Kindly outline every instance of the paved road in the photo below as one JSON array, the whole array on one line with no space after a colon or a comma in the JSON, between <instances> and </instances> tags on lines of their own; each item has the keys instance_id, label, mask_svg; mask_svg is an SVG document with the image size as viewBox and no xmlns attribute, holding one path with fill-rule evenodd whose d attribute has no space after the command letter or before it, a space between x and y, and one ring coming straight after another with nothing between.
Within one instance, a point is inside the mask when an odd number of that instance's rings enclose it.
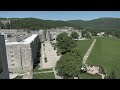
<instances>
[{"instance_id":1,"label":"paved road","mask_svg":"<svg viewBox=\"0 0 120 90\"><path fill-rule=\"evenodd\" d=\"M89 56L92 50L92 48L93 48L96 41L96 40L95 38L93 42L86 53L83 58L83 64L85 64L87 60L87 59Z\"/></svg>"}]
</instances>

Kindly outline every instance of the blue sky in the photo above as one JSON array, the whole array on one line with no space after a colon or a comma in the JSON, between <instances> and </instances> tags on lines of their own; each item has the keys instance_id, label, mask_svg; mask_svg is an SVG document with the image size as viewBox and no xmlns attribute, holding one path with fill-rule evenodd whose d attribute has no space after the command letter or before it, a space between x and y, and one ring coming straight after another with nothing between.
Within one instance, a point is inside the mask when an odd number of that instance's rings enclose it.
<instances>
[{"instance_id":1,"label":"blue sky","mask_svg":"<svg viewBox=\"0 0 120 90\"><path fill-rule=\"evenodd\" d=\"M88 20L104 17L115 17L120 18L120 11L0 11L0 17L11 18L20 18L31 17L43 19L48 20L66 20L64 21L69 20L78 20L76 19L81 20Z\"/></svg>"}]
</instances>

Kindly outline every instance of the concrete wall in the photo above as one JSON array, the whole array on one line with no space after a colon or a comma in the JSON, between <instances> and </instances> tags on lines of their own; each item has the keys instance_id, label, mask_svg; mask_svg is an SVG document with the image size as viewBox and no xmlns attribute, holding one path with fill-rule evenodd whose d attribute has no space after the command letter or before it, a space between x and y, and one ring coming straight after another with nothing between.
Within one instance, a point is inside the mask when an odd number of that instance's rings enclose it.
<instances>
[{"instance_id":1,"label":"concrete wall","mask_svg":"<svg viewBox=\"0 0 120 90\"><path fill-rule=\"evenodd\" d=\"M6 53L5 40L3 35L0 35L0 71L1 69L0 74L0 79L9 79L8 65Z\"/></svg>"}]
</instances>

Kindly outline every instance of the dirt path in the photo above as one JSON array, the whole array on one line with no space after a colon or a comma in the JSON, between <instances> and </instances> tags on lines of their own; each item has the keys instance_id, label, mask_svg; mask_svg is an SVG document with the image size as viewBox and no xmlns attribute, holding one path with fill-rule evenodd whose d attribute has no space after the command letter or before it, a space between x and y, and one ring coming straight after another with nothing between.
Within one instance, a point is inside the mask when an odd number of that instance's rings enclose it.
<instances>
[{"instance_id":1,"label":"dirt path","mask_svg":"<svg viewBox=\"0 0 120 90\"><path fill-rule=\"evenodd\" d=\"M85 64L87 60L87 59L89 56L92 50L92 48L93 48L96 41L96 40L95 38L93 42L86 53L83 58L83 62L81 63Z\"/></svg>"},{"instance_id":2,"label":"dirt path","mask_svg":"<svg viewBox=\"0 0 120 90\"><path fill-rule=\"evenodd\" d=\"M100 73L97 74L101 75L102 79L106 78L105 77L105 75Z\"/></svg>"},{"instance_id":3,"label":"dirt path","mask_svg":"<svg viewBox=\"0 0 120 90\"><path fill-rule=\"evenodd\" d=\"M55 79L62 79L62 77L58 76L56 70L55 72L55 68L53 68Z\"/></svg>"},{"instance_id":4,"label":"dirt path","mask_svg":"<svg viewBox=\"0 0 120 90\"><path fill-rule=\"evenodd\" d=\"M49 41L46 41L45 43L45 47L42 47L42 66L41 64L42 67L40 68L44 69L48 68L52 68L56 66L56 62L59 60L60 56L57 56L57 52L56 54L57 50L54 50L54 49ZM46 63L44 59L45 55L47 57L47 61Z\"/></svg>"},{"instance_id":5,"label":"dirt path","mask_svg":"<svg viewBox=\"0 0 120 90\"><path fill-rule=\"evenodd\" d=\"M39 72L34 72L34 74L45 73L55 72L52 70L49 71L45 71Z\"/></svg>"}]
</instances>

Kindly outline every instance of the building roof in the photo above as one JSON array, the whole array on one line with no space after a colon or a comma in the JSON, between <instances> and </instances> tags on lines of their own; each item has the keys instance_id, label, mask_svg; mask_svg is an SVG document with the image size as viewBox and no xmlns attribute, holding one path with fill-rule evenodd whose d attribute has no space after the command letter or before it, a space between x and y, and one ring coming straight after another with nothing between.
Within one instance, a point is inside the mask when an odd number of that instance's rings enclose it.
<instances>
[{"instance_id":1,"label":"building roof","mask_svg":"<svg viewBox=\"0 0 120 90\"><path fill-rule=\"evenodd\" d=\"M39 34L34 34L24 40L20 42L6 42L6 46L7 45L20 44L28 44L32 42L37 36Z\"/></svg>"},{"instance_id":2,"label":"building roof","mask_svg":"<svg viewBox=\"0 0 120 90\"><path fill-rule=\"evenodd\" d=\"M22 41L23 42L31 43L35 38L35 36L36 38L38 34L33 34L33 35L29 37Z\"/></svg>"}]
</instances>

